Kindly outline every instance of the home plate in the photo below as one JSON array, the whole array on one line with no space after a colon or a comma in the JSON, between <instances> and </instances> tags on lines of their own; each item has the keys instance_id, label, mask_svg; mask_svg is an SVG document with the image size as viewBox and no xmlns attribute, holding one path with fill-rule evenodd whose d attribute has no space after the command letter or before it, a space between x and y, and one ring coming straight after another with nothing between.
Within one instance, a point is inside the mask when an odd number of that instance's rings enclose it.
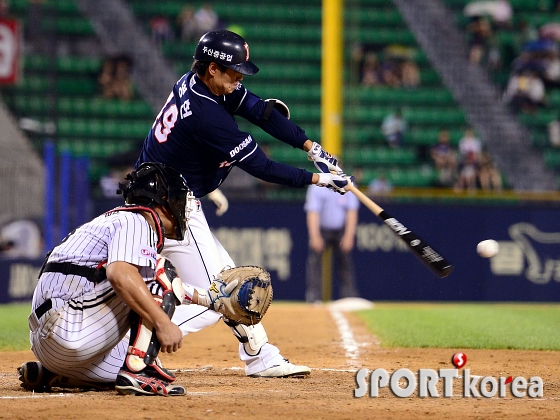
<instances>
[{"instance_id":1,"label":"home plate","mask_svg":"<svg viewBox=\"0 0 560 420\"><path fill-rule=\"evenodd\" d=\"M374 307L373 302L367 300L362 298L352 297L347 298L343 298L332 302L328 304L331 310L337 310L342 312L346 312L370 309Z\"/></svg>"}]
</instances>

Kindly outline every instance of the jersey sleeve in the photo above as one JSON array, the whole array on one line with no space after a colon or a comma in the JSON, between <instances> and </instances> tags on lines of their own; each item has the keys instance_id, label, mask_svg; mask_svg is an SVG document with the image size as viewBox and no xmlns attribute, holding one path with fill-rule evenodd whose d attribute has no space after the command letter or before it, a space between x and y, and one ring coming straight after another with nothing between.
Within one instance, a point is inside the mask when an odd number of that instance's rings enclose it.
<instances>
[{"instance_id":1,"label":"jersey sleeve","mask_svg":"<svg viewBox=\"0 0 560 420\"><path fill-rule=\"evenodd\" d=\"M113 227L114 231L108 243L108 257L107 264L117 261L126 262L138 266L142 268L147 267L151 269L153 279L153 271L156 265L157 251L156 252L157 235L142 215L136 213L125 211L121 211L113 222ZM142 270L145 273L151 270Z\"/></svg>"},{"instance_id":2,"label":"jersey sleeve","mask_svg":"<svg viewBox=\"0 0 560 420\"><path fill-rule=\"evenodd\" d=\"M247 95L236 112L236 114L246 119L252 123L260 127L266 132L275 138L288 144L296 148L302 149L305 142L308 138L304 130L285 117L277 110L273 109L266 124L262 127L262 117L266 107L266 102L249 91L247 91Z\"/></svg>"},{"instance_id":3,"label":"jersey sleeve","mask_svg":"<svg viewBox=\"0 0 560 420\"><path fill-rule=\"evenodd\" d=\"M311 184L313 174L303 169L297 168L270 160L265 154L261 148L257 146L253 153L245 159L241 159L237 165L238 167L252 175L264 181L299 188Z\"/></svg>"},{"instance_id":4,"label":"jersey sleeve","mask_svg":"<svg viewBox=\"0 0 560 420\"><path fill-rule=\"evenodd\" d=\"M239 161L253 153L257 146L256 142L250 134L240 131L235 121L224 108L209 101L201 111L196 133L199 142L211 150L212 153L230 162Z\"/></svg>"}]
</instances>

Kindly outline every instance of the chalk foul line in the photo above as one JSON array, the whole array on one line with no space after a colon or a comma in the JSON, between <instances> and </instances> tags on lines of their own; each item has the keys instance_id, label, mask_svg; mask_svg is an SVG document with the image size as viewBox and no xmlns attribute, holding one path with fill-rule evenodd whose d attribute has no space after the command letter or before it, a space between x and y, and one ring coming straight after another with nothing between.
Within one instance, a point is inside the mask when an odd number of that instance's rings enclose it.
<instances>
[{"instance_id":1,"label":"chalk foul line","mask_svg":"<svg viewBox=\"0 0 560 420\"><path fill-rule=\"evenodd\" d=\"M342 345L345 351L348 364L354 367L358 367L359 348L360 346L355 338L351 327L348 321L341 311L331 308L330 311L332 317L337 327L342 340Z\"/></svg>"}]
</instances>

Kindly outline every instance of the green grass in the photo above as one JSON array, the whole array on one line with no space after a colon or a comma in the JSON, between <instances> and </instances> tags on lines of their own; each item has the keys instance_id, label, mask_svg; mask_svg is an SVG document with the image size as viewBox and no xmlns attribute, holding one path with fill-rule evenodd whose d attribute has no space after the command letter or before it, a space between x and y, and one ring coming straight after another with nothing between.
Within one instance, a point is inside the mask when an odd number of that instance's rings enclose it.
<instances>
[{"instance_id":1,"label":"green grass","mask_svg":"<svg viewBox=\"0 0 560 420\"><path fill-rule=\"evenodd\" d=\"M462 348L560 350L560 305L548 304L479 304L461 303L457 304L401 303L376 303L374 309L358 312L359 316L365 320L369 328L380 340L382 347L417 347ZM30 303L0 305L0 350L25 350L30 348L27 318L30 312Z\"/></svg>"},{"instance_id":2,"label":"green grass","mask_svg":"<svg viewBox=\"0 0 560 420\"><path fill-rule=\"evenodd\" d=\"M399 347L501 349L560 350L560 305L550 304L476 304L464 303L460 304L380 303L371 310L361 311L357 314L365 320L369 328L379 339L382 347Z\"/></svg>"},{"instance_id":3,"label":"green grass","mask_svg":"<svg viewBox=\"0 0 560 420\"><path fill-rule=\"evenodd\" d=\"M27 318L31 310L31 303L26 303L24 304L10 304L0 305L0 350L25 350L30 348L29 337L29 330Z\"/></svg>"}]
</instances>

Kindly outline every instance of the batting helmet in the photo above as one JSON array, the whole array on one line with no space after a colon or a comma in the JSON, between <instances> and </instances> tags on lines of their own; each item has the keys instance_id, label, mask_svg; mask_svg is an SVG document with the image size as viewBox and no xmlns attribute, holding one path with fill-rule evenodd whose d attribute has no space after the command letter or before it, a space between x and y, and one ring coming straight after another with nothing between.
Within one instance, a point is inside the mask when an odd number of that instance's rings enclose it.
<instances>
[{"instance_id":1,"label":"batting helmet","mask_svg":"<svg viewBox=\"0 0 560 420\"><path fill-rule=\"evenodd\" d=\"M128 174L126 178L128 182L120 185L120 189L125 199L126 204L132 204L146 206L152 208L157 204L161 205L170 210L175 219L176 240L180 241L183 240L186 232L188 216L187 211L187 198L192 195L183 176L176 170L166 165L160 163L146 162L139 166L136 170Z\"/></svg>"},{"instance_id":2,"label":"batting helmet","mask_svg":"<svg viewBox=\"0 0 560 420\"><path fill-rule=\"evenodd\" d=\"M245 75L255 75L260 69L249 60L249 46L242 37L235 33L227 30L209 31L201 37L195 50L194 59L201 61L212 61Z\"/></svg>"}]
</instances>

